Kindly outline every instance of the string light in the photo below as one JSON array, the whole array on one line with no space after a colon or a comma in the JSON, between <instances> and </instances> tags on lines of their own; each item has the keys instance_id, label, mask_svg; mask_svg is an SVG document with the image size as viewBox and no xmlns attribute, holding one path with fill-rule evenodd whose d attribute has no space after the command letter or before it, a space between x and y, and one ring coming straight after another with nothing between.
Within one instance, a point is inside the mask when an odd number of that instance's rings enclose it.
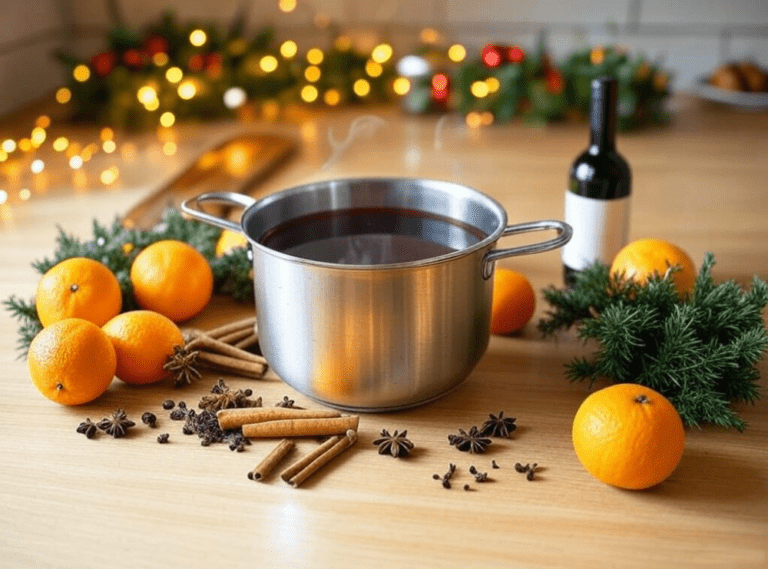
<instances>
[{"instance_id":1,"label":"string light","mask_svg":"<svg viewBox=\"0 0 768 569\"><path fill-rule=\"evenodd\" d=\"M16 150L17 146L16 142L12 139L8 139L4 140L1 146L2 150L9 154L10 154Z\"/></svg>"},{"instance_id":2,"label":"string light","mask_svg":"<svg viewBox=\"0 0 768 569\"><path fill-rule=\"evenodd\" d=\"M260 69L266 73L270 73L276 70L278 66L278 60L274 56L270 55L266 55L260 59L259 63Z\"/></svg>"},{"instance_id":3,"label":"string light","mask_svg":"<svg viewBox=\"0 0 768 569\"><path fill-rule=\"evenodd\" d=\"M371 59L367 61L365 66L365 70L368 75L373 78L379 77L383 72L383 66L379 63Z\"/></svg>"},{"instance_id":4,"label":"string light","mask_svg":"<svg viewBox=\"0 0 768 569\"><path fill-rule=\"evenodd\" d=\"M297 6L297 0L278 0L278 9L285 13L289 13L295 10Z\"/></svg>"},{"instance_id":5,"label":"string light","mask_svg":"<svg viewBox=\"0 0 768 569\"><path fill-rule=\"evenodd\" d=\"M600 46L596 46L591 50L590 55L590 62L594 65L599 65L603 63L605 58L605 50Z\"/></svg>"},{"instance_id":6,"label":"string light","mask_svg":"<svg viewBox=\"0 0 768 569\"><path fill-rule=\"evenodd\" d=\"M137 98L139 102L146 106L150 104L157 99L157 92L152 86L146 85L137 90Z\"/></svg>"},{"instance_id":7,"label":"string light","mask_svg":"<svg viewBox=\"0 0 768 569\"><path fill-rule=\"evenodd\" d=\"M500 81L495 77L489 77L485 82L489 93L493 93L497 92L500 88Z\"/></svg>"},{"instance_id":8,"label":"string light","mask_svg":"<svg viewBox=\"0 0 768 569\"><path fill-rule=\"evenodd\" d=\"M193 98L197 93L197 89L195 85L192 81L188 80L181 83L178 88L177 92L179 97L184 100L189 100Z\"/></svg>"},{"instance_id":9,"label":"string light","mask_svg":"<svg viewBox=\"0 0 768 569\"><path fill-rule=\"evenodd\" d=\"M226 90L223 96L223 101L225 106L230 109L235 109L240 107L247 101L247 94L241 87L233 87Z\"/></svg>"},{"instance_id":10,"label":"string light","mask_svg":"<svg viewBox=\"0 0 768 569\"><path fill-rule=\"evenodd\" d=\"M45 164L43 160L39 159L34 159L30 165L30 169L32 173L37 174L41 173L44 169L45 168Z\"/></svg>"},{"instance_id":11,"label":"string light","mask_svg":"<svg viewBox=\"0 0 768 569\"><path fill-rule=\"evenodd\" d=\"M353 86L353 90L356 95L362 98L366 96L370 93L371 87L370 83L364 79L359 79L354 82Z\"/></svg>"},{"instance_id":12,"label":"string light","mask_svg":"<svg viewBox=\"0 0 768 569\"><path fill-rule=\"evenodd\" d=\"M35 147L39 147L46 140L47 134L44 128L40 127L35 127L31 133L31 142Z\"/></svg>"},{"instance_id":13,"label":"string light","mask_svg":"<svg viewBox=\"0 0 768 569\"><path fill-rule=\"evenodd\" d=\"M8 199L8 195L6 191L4 190L0 190L0 204L4 204L7 200Z\"/></svg>"},{"instance_id":14,"label":"string light","mask_svg":"<svg viewBox=\"0 0 768 569\"><path fill-rule=\"evenodd\" d=\"M76 81L81 82L85 82L90 78L91 74L90 69L85 64L81 64L76 66L73 70L73 76Z\"/></svg>"},{"instance_id":15,"label":"string light","mask_svg":"<svg viewBox=\"0 0 768 569\"><path fill-rule=\"evenodd\" d=\"M447 52L448 58L453 62L458 63L462 61L466 58L466 48L462 45L458 44L454 44L449 47Z\"/></svg>"},{"instance_id":16,"label":"string light","mask_svg":"<svg viewBox=\"0 0 768 569\"><path fill-rule=\"evenodd\" d=\"M0 163L4 162L8 159L8 155L5 151L0 148Z\"/></svg>"},{"instance_id":17,"label":"string light","mask_svg":"<svg viewBox=\"0 0 768 569\"><path fill-rule=\"evenodd\" d=\"M69 144L69 140L65 137L62 136L55 139L52 145L53 149L58 152L62 152L68 148Z\"/></svg>"},{"instance_id":18,"label":"string light","mask_svg":"<svg viewBox=\"0 0 768 569\"><path fill-rule=\"evenodd\" d=\"M471 111L466 115L465 120L466 124L471 128L479 128L482 124L482 119L479 113L474 111Z\"/></svg>"},{"instance_id":19,"label":"string light","mask_svg":"<svg viewBox=\"0 0 768 569\"><path fill-rule=\"evenodd\" d=\"M440 39L440 35L438 31L433 28L425 28L421 30L419 36L421 42L427 44L434 44L438 43Z\"/></svg>"},{"instance_id":20,"label":"string light","mask_svg":"<svg viewBox=\"0 0 768 569\"><path fill-rule=\"evenodd\" d=\"M399 77L394 80L393 85L393 90L397 95L402 96L406 94L410 91L411 86L411 82L407 78L403 77Z\"/></svg>"},{"instance_id":21,"label":"string light","mask_svg":"<svg viewBox=\"0 0 768 569\"><path fill-rule=\"evenodd\" d=\"M523 49L518 46L514 46L509 49L508 54L509 60L513 63L519 63L523 61L525 57L525 53L524 53Z\"/></svg>"},{"instance_id":22,"label":"string light","mask_svg":"<svg viewBox=\"0 0 768 569\"><path fill-rule=\"evenodd\" d=\"M19 192L19 197L22 201L26 201L30 199L31 195L31 191L27 188L21 188Z\"/></svg>"},{"instance_id":23,"label":"string light","mask_svg":"<svg viewBox=\"0 0 768 569\"><path fill-rule=\"evenodd\" d=\"M36 119L35 123L36 127L46 129L50 126L51 122L51 120L49 116L45 115L41 115Z\"/></svg>"},{"instance_id":24,"label":"string light","mask_svg":"<svg viewBox=\"0 0 768 569\"><path fill-rule=\"evenodd\" d=\"M391 58L393 54L393 48L388 44L384 43L378 45L372 50L371 57L376 63L383 64Z\"/></svg>"},{"instance_id":25,"label":"string light","mask_svg":"<svg viewBox=\"0 0 768 569\"><path fill-rule=\"evenodd\" d=\"M56 92L55 97L58 103L62 104L66 104L71 100L72 94L70 90L65 87L61 87Z\"/></svg>"},{"instance_id":26,"label":"string light","mask_svg":"<svg viewBox=\"0 0 768 569\"><path fill-rule=\"evenodd\" d=\"M101 129L100 134L100 139L105 142L108 141L113 140L114 136L114 132L112 128L108 127L105 127Z\"/></svg>"},{"instance_id":27,"label":"string light","mask_svg":"<svg viewBox=\"0 0 768 569\"><path fill-rule=\"evenodd\" d=\"M161 126L166 127L171 127L175 122L176 118L174 114L169 111L165 111L160 117L159 122Z\"/></svg>"},{"instance_id":28,"label":"string light","mask_svg":"<svg viewBox=\"0 0 768 569\"><path fill-rule=\"evenodd\" d=\"M304 74L307 81L311 82L315 82L319 80L321 76L321 72L320 68L314 65L310 65L305 69Z\"/></svg>"},{"instance_id":29,"label":"string light","mask_svg":"<svg viewBox=\"0 0 768 569\"><path fill-rule=\"evenodd\" d=\"M482 49L481 56L482 62L487 66L492 68L500 65L502 61L502 57L498 49L494 45L488 44Z\"/></svg>"},{"instance_id":30,"label":"string light","mask_svg":"<svg viewBox=\"0 0 768 569\"><path fill-rule=\"evenodd\" d=\"M146 104L145 105L145 109L148 111L154 111L158 109L160 104L158 99L154 99Z\"/></svg>"},{"instance_id":31,"label":"string light","mask_svg":"<svg viewBox=\"0 0 768 569\"><path fill-rule=\"evenodd\" d=\"M317 98L319 94L317 88L312 85L307 85L301 89L301 96L302 100L308 103L314 102Z\"/></svg>"},{"instance_id":32,"label":"string light","mask_svg":"<svg viewBox=\"0 0 768 569\"><path fill-rule=\"evenodd\" d=\"M321 49L315 47L310 49L307 53L306 58L309 63L313 65L320 65L324 59L324 54Z\"/></svg>"},{"instance_id":33,"label":"string light","mask_svg":"<svg viewBox=\"0 0 768 569\"><path fill-rule=\"evenodd\" d=\"M175 142L170 141L163 144L162 150L163 152L166 156L170 156L174 155L177 151L177 146Z\"/></svg>"},{"instance_id":34,"label":"string light","mask_svg":"<svg viewBox=\"0 0 768 569\"><path fill-rule=\"evenodd\" d=\"M71 157L69 161L69 165L71 168L76 170L82 167L83 163L83 158L78 155Z\"/></svg>"},{"instance_id":35,"label":"string light","mask_svg":"<svg viewBox=\"0 0 768 569\"><path fill-rule=\"evenodd\" d=\"M113 153L116 149L116 143L112 140L105 140L102 145L102 149L105 153L109 154Z\"/></svg>"},{"instance_id":36,"label":"string light","mask_svg":"<svg viewBox=\"0 0 768 569\"><path fill-rule=\"evenodd\" d=\"M282 43L280 47L280 53L284 58L289 59L295 56L298 52L298 47L296 43L291 40L287 40Z\"/></svg>"},{"instance_id":37,"label":"string light","mask_svg":"<svg viewBox=\"0 0 768 569\"><path fill-rule=\"evenodd\" d=\"M324 94L323 98L325 103L330 106L338 105L341 99L341 96L338 90L334 89L328 89Z\"/></svg>"},{"instance_id":38,"label":"string light","mask_svg":"<svg viewBox=\"0 0 768 569\"><path fill-rule=\"evenodd\" d=\"M437 73L432 79L432 95L435 100L440 101L447 99L448 93L449 80L446 74L442 73Z\"/></svg>"},{"instance_id":39,"label":"string light","mask_svg":"<svg viewBox=\"0 0 768 569\"><path fill-rule=\"evenodd\" d=\"M162 67L168 64L169 60L169 55L163 52L158 52L152 56L152 60L154 64L158 67Z\"/></svg>"},{"instance_id":40,"label":"string light","mask_svg":"<svg viewBox=\"0 0 768 569\"><path fill-rule=\"evenodd\" d=\"M488 85L485 81L476 81L471 84L470 89L470 93L477 98L484 98L489 94L489 90Z\"/></svg>"},{"instance_id":41,"label":"string light","mask_svg":"<svg viewBox=\"0 0 768 569\"><path fill-rule=\"evenodd\" d=\"M116 166L112 166L106 169L101 172L100 177L100 181L105 185L109 185L113 183L117 180L119 174L119 170Z\"/></svg>"},{"instance_id":42,"label":"string light","mask_svg":"<svg viewBox=\"0 0 768 569\"><path fill-rule=\"evenodd\" d=\"M28 138L24 138L18 141L18 148L20 151L25 153L30 151L33 147L32 141Z\"/></svg>"},{"instance_id":43,"label":"string light","mask_svg":"<svg viewBox=\"0 0 768 569\"><path fill-rule=\"evenodd\" d=\"M204 30L199 29L195 29L190 33L189 40L192 45L196 47L201 47L206 43L207 39L207 35Z\"/></svg>"},{"instance_id":44,"label":"string light","mask_svg":"<svg viewBox=\"0 0 768 569\"><path fill-rule=\"evenodd\" d=\"M174 66L167 69L165 75L167 81L173 84L179 83L183 77L183 71L178 67Z\"/></svg>"}]
</instances>

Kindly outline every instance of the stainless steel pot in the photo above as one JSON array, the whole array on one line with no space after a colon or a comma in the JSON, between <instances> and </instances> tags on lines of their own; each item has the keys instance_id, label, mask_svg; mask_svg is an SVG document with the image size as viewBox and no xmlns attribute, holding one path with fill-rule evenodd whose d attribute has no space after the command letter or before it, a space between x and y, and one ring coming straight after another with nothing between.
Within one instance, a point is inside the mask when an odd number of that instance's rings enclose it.
<instances>
[{"instance_id":1,"label":"stainless steel pot","mask_svg":"<svg viewBox=\"0 0 768 569\"><path fill-rule=\"evenodd\" d=\"M360 178L316 182L283 191L258 200L237 193L208 193L183 203L181 209L192 218L245 235L251 246L255 279L255 303L261 350L273 369L284 381L302 393L331 406L357 411L380 411L407 408L438 398L458 386L471 372L484 353L489 342L494 262L500 258L541 252L560 247L571 238L571 227L560 221L539 221L507 226L507 215L501 205L486 195L462 185L442 181L400 178ZM269 246L264 237L289 221L360 208L381 208L422 212L428 217L452 220L461 230L430 237L444 241L454 251L415 261L380 264L345 264L302 258ZM501 236L551 229L558 235L546 241L507 249L494 249ZM220 202L245 208L238 224L206 213L199 205L205 202Z\"/></svg>"}]
</instances>

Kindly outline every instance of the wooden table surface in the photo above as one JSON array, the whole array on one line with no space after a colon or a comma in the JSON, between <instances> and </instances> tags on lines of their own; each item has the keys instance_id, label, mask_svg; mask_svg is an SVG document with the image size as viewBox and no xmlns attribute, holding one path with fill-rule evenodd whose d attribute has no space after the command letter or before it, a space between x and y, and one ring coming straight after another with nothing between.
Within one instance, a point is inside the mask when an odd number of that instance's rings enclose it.
<instances>
[{"instance_id":1,"label":"wooden table surface","mask_svg":"<svg viewBox=\"0 0 768 569\"><path fill-rule=\"evenodd\" d=\"M167 397L195 404L221 374L211 373L186 390L175 390L167 383L137 389L116 380L105 395L84 407L63 407L44 399L31 384L24 361L16 358L16 324L5 310L0 313L0 509L0 566L17 568L262 567L767 567L768 559L768 402L740 408L749 425L744 433L712 427L689 430L682 463L666 482L648 491L622 491L595 480L581 467L571 446L570 422L589 389L564 378L563 364L591 350L569 333L542 340L534 326L546 308L539 292L535 318L519 336L492 338L487 353L465 383L441 400L404 412L361 416L358 444L296 490L275 476L260 484L245 476L275 444L259 440L239 454L222 445L201 447L197 438L184 436L159 405ZM226 135L244 130L289 133L301 143L299 155L260 189L264 193L304 181L359 174L407 175L443 178L473 186L501 201L512 222L561 217L569 163L586 144L586 125L562 124L534 130L517 123L470 131L455 118L409 116L392 109L371 112L355 109L324 116L306 116L300 123L223 123L177 128L178 153L164 159L157 144L142 138L135 161L123 164L117 190L52 191L3 211L0 233L0 296L32 297L39 277L29 263L52 254L57 227L89 239L92 219L109 222L174 174L189 160ZM706 250L716 253L715 278L747 283L754 274L768 280L768 114L730 110L678 95L672 102L675 121L668 127L620 135L619 146L634 170L631 237L654 236L676 242L700 262ZM446 435L477 424L502 409L520 425L511 440L495 440L485 455L466 455L448 445ZM74 429L86 417L98 420L120 406L136 421L144 410L159 414L160 427L153 431L139 424L126 439L87 439ZM501 262L528 275L537 291L561 280L558 251ZM232 387L250 387L270 406L286 395L305 407L319 406L271 375L261 382L224 376ZM382 429L406 429L416 446L413 456L403 461L379 455L371 442ZM206 328L252 311L252 306L217 297L191 324ZM514 462L536 462L544 468L533 483L514 471ZM452 490L443 489L432 474L443 474L451 462L459 467ZM476 485L467 470L472 465L489 473L493 481ZM156 433L170 432L171 444L157 445ZM358 135L353 144L340 143L352 127ZM761 384L765 390L768 365L761 361ZM300 441L300 453L316 443Z\"/></svg>"}]
</instances>

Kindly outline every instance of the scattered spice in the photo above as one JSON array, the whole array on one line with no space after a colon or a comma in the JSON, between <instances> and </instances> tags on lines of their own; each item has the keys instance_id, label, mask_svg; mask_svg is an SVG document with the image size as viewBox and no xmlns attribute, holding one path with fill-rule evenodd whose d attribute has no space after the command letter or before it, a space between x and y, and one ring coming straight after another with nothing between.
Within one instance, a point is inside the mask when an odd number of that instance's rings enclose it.
<instances>
[{"instance_id":1,"label":"scattered spice","mask_svg":"<svg viewBox=\"0 0 768 569\"><path fill-rule=\"evenodd\" d=\"M410 440L406 438L407 434L407 430L403 430L400 434L396 429L392 435L385 429L381 429L380 438L374 440L372 444L377 445L379 454L389 454L394 458L408 456L415 445Z\"/></svg>"},{"instance_id":2,"label":"scattered spice","mask_svg":"<svg viewBox=\"0 0 768 569\"><path fill-rule=\"evenodd\" d=\"M110 417L102 419L103 420L96 424L99 429L104 431L108 434L115 438L119 438L125 436L129 428L135 426L135 423L128 418L125 411L122 409L117 409Z\"/></svg>"},{"instance_id":3,"label":"scattered spice","mask_svg":"<svg viewBox=\"0 0 768 569\"><path fill-rule=\"evenodd\" d=\"M179 407L172 410L170 414L170 419L175 421L184 420L187 414L187 410L183 408Z\"/></svg>"},{"instance_id":4,"label":"scattered spice","mask_svg":"<svg viewBox=\"0 0 768 569\"><path fill-rule=\"evenodd\" d=\"M437 474L433 474L433 479L437 480L441 480L441 483L444 488L449 489L451 488L450 480L456 469L456 465L451 463L449 465L449 470L441 477Z\"/></svg>"},{"instance_id":5,"label":"scattered spice","mask_svg":"<svg viewBox=\"0 0 768 569\"><path fill-rule=\"evenodd\" d=\"M498 415L489 414L489 419L485 421L481 427L480 432L483 436L488 436L508 438L510 437L511 433L515 431L517 427L515 423L516 418L504 417L504 411L500 411Z\"/></svg>"},{"instance_id":6,"label":"scattered spice","mask_svg":"<svg viewBox=\"0 0 768 569\"><path fill-rule=\"evenodd\" d=\"M146 412L142 414L141 419L142 423L152 428L156 427L156 423L157 419L156 415L150 412Z\"/></svg>"},{"instance_id":7,"label":"scattered spice","mask_svg":"<svg viewBox=\"0 0 768 569\"><path fill-rule=\"evenodd\" d=\"M162 404L162 408L165 410L170 410L174 408L175 407L175 403L173 400L169 399L165 400Z\"/></svg>"},{"instance_id":8,"label":"scattered spice","mask_svg":"<svg viewBox=\"0 0 768 569\"><path fill-rule=\"evenodd\" d=\"M208 411L214 412L224 409L237 408L262 407L262 401L261 397L254 400L249 398L253 395L252 389L239 389L235 390L228 387L221 377L211 389L211 395L207 395L202 398L198 404L198 408Z\"/></svg>"},{"instance_id":9,"label":"scattered spice","mask_svg":"<svg viewBox=\"0 0 768 569\"><path fill-rule=\"evenodd\" d=\"M491 463L492 468L495 469L499 469L500 467L496 462L495 460L492 460Z\"/></svg>"},{"instance_id":10,"label":"scattered spice","mask_svg":"<svg viewBox=\"0 0 768 569\"><path fill-rule=\"evenodd\" d=\"M448 436L449 443L460 451L465 452L469 452L475 454L483 453L492 442L491 439L483 436L476 426L472 426L469 432L459 429L459 435L452 434Z\"/></svg>"},{"instance_id":11,"label":"scattered spice","mask_svg":"<svg viewBox=\"0 0 768 569\"><path fill-rule=\"evenodd\" d=\"M540 468L537 463L523 465L520 463L515 463L515 470L520 473L525 473L527 481L533 481L535 478L535 474Z\"/></svg>"},{"instance_id":12,"label":"scattered spice","mask_svg":"<svg viewBox=\"0 0 768 569\"><path fill-rule=\"evenodd\" d=\"M181 387L190 384L195 380L201 378L201 374L195 367L199 353L197 350L191 350L184 346L175 345L174 348L174 353L168 357L168 361L164 364L163 369L174 373L174 387Z\"/></svg>"},{"instance_id":13,"label":"scattered spice","mask_svg":"<svg viewBox=\"0 0 768 569\"><path fill-rule=\"evenodd\" d=\"M480 483L485 482L489 480L487 473L479 472L473 464L469 469L470 474L472 474L475 478L476 482Z\"/></svg>"},{"instance_id":14,"label":"scattered spice","mask_svg":"<svg viewBox=\"0 0 768 569\"><path fill-rule=\"evenodd\" d=\"M165 433L158 435L157 440L158 443L163 444L167 443L169 439L169 433Z\"/></svg>"},{"instance_id":15,"label":"scattered spice","mask_svg":"<svg viewBox=\"0 0 768 569\"><path fill-rule=\"evenodd\" d=\"M282 401L278 402L275 406L277 407L290 408L300 408L295 406L295 401L291 399L290 400L288 396L284 396Z\"/></svg>"},{"instance_id":16,"label":"scattered spice","mask_svg":"<svg viewBox=\"0 0 768 569\"><path fill-rule=\"evenodd\" d=\"M469 491L472 490L472 489L469 484L465 484L463 487L463 488L465 491Z\"/></svg>"},{"instance_id":17,"label":"scattered spice","mask_svg":"<svg viewBox=\"0 0 768 569\"><path fill-rule=\"evenodd\" d=\"M87 439L93 438L97 431L97 425L92 422L90 418L88 418L83 422L81 422L78 426L76 430L77 432L85 435Z\"/></svg>"}]
</instances>

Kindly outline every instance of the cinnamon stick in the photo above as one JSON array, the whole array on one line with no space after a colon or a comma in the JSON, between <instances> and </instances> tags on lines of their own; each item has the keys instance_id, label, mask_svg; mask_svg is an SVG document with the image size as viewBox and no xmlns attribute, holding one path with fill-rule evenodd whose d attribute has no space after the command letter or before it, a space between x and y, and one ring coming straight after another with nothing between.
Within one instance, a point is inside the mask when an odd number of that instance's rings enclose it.
<instances>
[{"instance_id":1,"label":"cinnamon stick","mask_svg":"<svg viewBox=\"0 0 768 569\"><path fill-rule=\"evenodd\" d=\"M245 328L253 327L256 321L255 315L250 317L246 318L223 325L212 329L205 332L209 337L218 338L232 332Z\"/></svg>"},{"instance_id":2,"label":"cinnamon stick","mask_svg":"<svg viewBox=\"0 0 768 569\"><path fill-rule=\"evenodd\" d=\"M293 487L298 487L308 478L326 464L357 441L357 432L354 430L347 430L346 436L342 437L329 448L322 453L286 481Z\"/></svg>"},{"instance_id":3,"label":"cinnamon stick","mask_svg":"<svg viewBox=\"0 0 768 569\"><path fill-rule=\"evenodd\" d=\"M198 351L197 363L221 370L240 374L247 377L260 378L265 374L269 366L265 363L260 363L243 360L224 355L202 351Z\"/></svg>"},{"instance_id":4,"label":"cinnamon stick","mask_svg":"<svg viewBox=\"0 0 768 569\"><path fill-rule=\"evenodd\" d=\"M206 334L199 334L196 338L187 344L187 349L192 350L206 350L213 351L226 356L239 359L263 364L267 363L266 359L262 356L241 349L217 339L212 338Z\"/></svg>"},{"instance_id":5,"label":"cinnamon stick","mask_svg":"<svg viewBox=\"0 0 768 569\"><path fill-rule=\"evenodd\" d=\"M283 439L248 475L249 479L258 481L268 476L277 465L295 445L294 441L287 439Z\"/></svg>"},{"instance_id":6,"label":"cinnamon stick","mask_svg":"<svg viewBox=\"0 0 768 569\"><path fill-rule=\"evenodd\" d=\"M359 416L345 416L333 418L302 418L275 420L243 425L242 430L244 436L251 438L312 436L342 434L349 430L356 430L359 423Z\"/></svg>"},{"instance_id":7,"label":"cinnamon stick","mask_svg":"<svg viewBox=\"0 0 768 569\"><path fill-rule=\"evenodd\" d=\"M320 456L326 452L337 443L341 440L341 436L336 435L331 437L301 458L290 465L281 472L280 476L285 482L289 482L293 477Z\"/></svg>"},{"instance_id":8,"label":"cinnamon stick","mask_svg":"<svg viewBox=\"0 0 768 569\"><path fill-rule=\"evenodd\" d=\"M250 347L254 345L259 342L259 337L257 333L253 333L249 335L238 341L233 344L236 348L245 349Z\"/></svg>"},{"instance_id":9,"label":"cinnamon stick","mask_svg":"<svg viewBox=\"0 0 768 569\"><path fill-rule=\"evenodd\" d=\"M340 417L341 415L338 411L328 410L317 410L276 407L255 407L251 408L246 408L224 409L218 411L217 416L220 428L226 430L237 428L244 425L260 423L268 421L303 418L303 419L320 418L331 418Z\"/></svg>"},{"instance_id":10,"label":"cinnamon stick","mask_svg":"<svg viewBox=\"0 0 768 569\"><path fill-rule=\"evenodd\" d=\"M232 332L217 338L216 339L227 344L234 345L234 343L252 334L252 327L248 327L243 329Z\"/></svg>"}]
</instances>

